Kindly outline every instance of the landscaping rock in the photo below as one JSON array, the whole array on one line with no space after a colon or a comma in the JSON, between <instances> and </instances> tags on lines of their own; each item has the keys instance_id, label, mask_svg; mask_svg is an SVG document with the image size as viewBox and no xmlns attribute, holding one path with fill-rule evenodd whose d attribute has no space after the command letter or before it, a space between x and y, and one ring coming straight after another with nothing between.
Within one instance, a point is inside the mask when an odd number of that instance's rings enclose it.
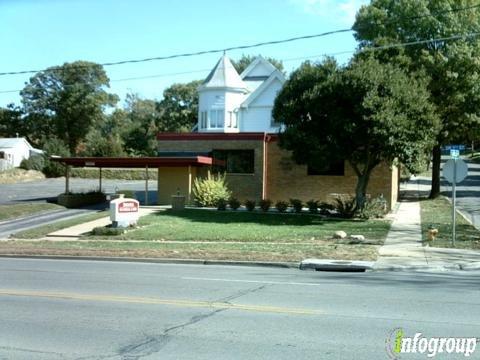
<instances>
[{"instance_id":1,"label":"landscaping rock","mask_svg":"<svg viewBox=\"0 0 480 360\"><path fill-rule=\"evenodd\" d=\"M333 236L334 239L343 239L347 237L347 236L346 232L342 231L336 231Z\"/></svg>"},{"instance_id":2,"label":"landscaping rock","mask_svg":"<svg viewBox=\"0 0 480 360\"><path fill-rule=\"evenodd\" d=\"M352 240L364 241L365 239L366 238L362 235L351 235L350 238Z\"/></svg>"}]
</instances>

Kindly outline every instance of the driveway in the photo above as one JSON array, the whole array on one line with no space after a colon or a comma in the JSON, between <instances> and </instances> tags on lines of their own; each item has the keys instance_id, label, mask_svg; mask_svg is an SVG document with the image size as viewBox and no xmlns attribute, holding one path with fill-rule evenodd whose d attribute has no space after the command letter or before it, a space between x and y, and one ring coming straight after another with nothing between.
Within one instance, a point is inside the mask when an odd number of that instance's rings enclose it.
<instances>
[{"instance_id":1,"label":"driveway","mask_svg":"<svg viewBox=\"0 0 480 360\"><path fill-rule=\"evenodd\" d=\"M14 202L46 201L54 198L65 191L65 178L55 178L29 182L12 184L0 184L0 204L6 204ZM107 193L114 193L118 190L133 190L137 192L137 199L142 202L144 201L145 181L139 180L110 180L104 179L102 182L102 189ZM99 184L98 179L90 179L72 178L70 181L70 190L74 192L85 192L98 189ZM157 181L149 180L149 202L156 203L157 193Z\"/></svg>"}]
</instances>

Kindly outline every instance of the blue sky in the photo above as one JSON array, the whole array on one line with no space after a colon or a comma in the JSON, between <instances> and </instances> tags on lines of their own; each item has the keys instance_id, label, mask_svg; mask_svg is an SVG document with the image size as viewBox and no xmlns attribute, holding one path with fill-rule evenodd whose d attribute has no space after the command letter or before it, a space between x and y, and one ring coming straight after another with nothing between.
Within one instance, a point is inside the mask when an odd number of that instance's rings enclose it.
<instances>
[{"instance_id":1,"label":"blue sky","mask_svg":"<svg viewBox=\"0 0 480 360\"><path fill-rule=\"evenodd\" d=\"M42 69L77 60L86 60L100 63L123 60L144 58L221 48L320 33L334 29L348 28L353 24L354 14L368 0L204 0L200 1L128 0L0 0L0 72ZM222 54L211 54L187 58L105 67L111 82L111 92L118 94L123 101L127 92L138 93L142 98L160 99L165 88L174 83L204 78ZM321 59L323 54L354 50L356 45L351 32L326 37L240 51L232 51L227 54L234 60L244 54L253 55L260 54L282 60L288 73L310 56L313 61ZM12 102L20 104L19 92L4 92L22 88L31 75L0 76L0 107ZM346 62L351 54L337 55L339 62ZM159 75L150 79L129 80L125 78Z\"/></svg>"}]
</instances>

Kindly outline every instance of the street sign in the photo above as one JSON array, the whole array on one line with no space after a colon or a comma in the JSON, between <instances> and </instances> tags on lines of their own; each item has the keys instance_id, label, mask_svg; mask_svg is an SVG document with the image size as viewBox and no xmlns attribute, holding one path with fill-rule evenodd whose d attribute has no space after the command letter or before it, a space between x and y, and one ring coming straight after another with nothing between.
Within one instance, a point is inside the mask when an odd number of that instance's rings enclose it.
<instances>
[{"instance_id":1,"label":"street sign","mask_svg":"<svg viewBox=\"0 0 480 360\"><path fill-rule=\"evenodd\" d=\"M452 185L452 244L455 248L456 228L456 183L463 181L467 177L468 173L468 167L466 163L461 159L452 156L452 159L448 160L445 164L442 169L442 173L443 177L447 179Z\"/></svg>"},{"instance_id":2,"label":"street sign","mask_svg":"<svg viewBox=\"0 0 480 360\"><path fill-rule=\"evenodd\" d=\"M450 149L450 156L454 159L455 159L459 158L460 152L458 149Z\"/></svg>"},{"instance_id":3,"label":"street sign","mask_svg":"<svg viewBox=\"0 0 480 360\"><path fill-rule=\"evenodd\" d=\"M453 149L462 151L465 150L465 145L447 145L443 147L445 148L444 149L448 151Z\"/></svg>"},{"instance_id":4,"label":"street sign","mask_svg":"<svg viewBox=\"0 0 480 360\"><path fill-rule=\"evenodd\" d=\"M455 182L458 183L462 182L466 178L468 174L468 165L461 159L449 159L444 165L442 169L442 175L448 182L453 183L455 178ZM454 171L456 167L456 176L454 179Z\"/></svg>"}]
</instances>

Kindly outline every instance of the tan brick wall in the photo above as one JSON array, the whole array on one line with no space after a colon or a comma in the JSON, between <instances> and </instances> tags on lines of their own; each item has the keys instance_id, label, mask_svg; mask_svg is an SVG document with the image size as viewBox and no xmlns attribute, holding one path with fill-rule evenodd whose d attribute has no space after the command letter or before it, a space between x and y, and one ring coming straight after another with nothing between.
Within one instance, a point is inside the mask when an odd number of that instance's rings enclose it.
<instances>
[{"instance_id":1,"label":"tan brick wall","mask_svg":"<svg viewBox=\"0 0 480 360\"><path fill-rule=\"evenodd\" d=\"M158 142L158 151L180 151L203 152L208 152L214 149L224 150L249 149L254 150L254 174L227 174L226 179L229 188L232 192L233 196L242 201L249 199L259 200L262 196L263 184L263 140L184 140L180 141L172 140L163 140ZM159 185L159 199L170 195L164 195ZM206 171L200 170L198 176L206 175ZM159 184L162 181L159 173Z\"/></svg>"},{"instance_id":2,"label":"tan brick wall","mask_svg":"<svg viewBox=\"0 0 480 360\"><path fill-rule=\"evenodd\" d=\"M158 188L157 203L160 205L167 205L171 204L171 196L176 195L178 191L186 197L186 203L189 204L189 178L188 167L162 167L158 169ZM191 168L192 180L192 184L197 172L197 168L193 167ZM190 204L193 200L190 195Z\"/></svg>"},{"instance_id":3,"label":"tan brick wall","mask_svg":"<svg viewBox=\"0 0 480 360\"><path fill-rule=\"evenodd\" d=\"M307 165L297 165L292 159L289 152L279 148L276 141L269 143L267 149L267 197L275 202L281 200L287 201L291 198L296 198L306 201L312 199L330 202L339 194L354 194L357 181L357 177L352 168L346 163L344 176L311 176L307 175ZM396 168L392 171L385 163L377 167L372 173L367 191L370 196L375 197L383 193L383 195L391 207L396 201L396 195L392 190L398 186L393 184L393 180L397 181Z\"/></svg>"}]
</instances>

